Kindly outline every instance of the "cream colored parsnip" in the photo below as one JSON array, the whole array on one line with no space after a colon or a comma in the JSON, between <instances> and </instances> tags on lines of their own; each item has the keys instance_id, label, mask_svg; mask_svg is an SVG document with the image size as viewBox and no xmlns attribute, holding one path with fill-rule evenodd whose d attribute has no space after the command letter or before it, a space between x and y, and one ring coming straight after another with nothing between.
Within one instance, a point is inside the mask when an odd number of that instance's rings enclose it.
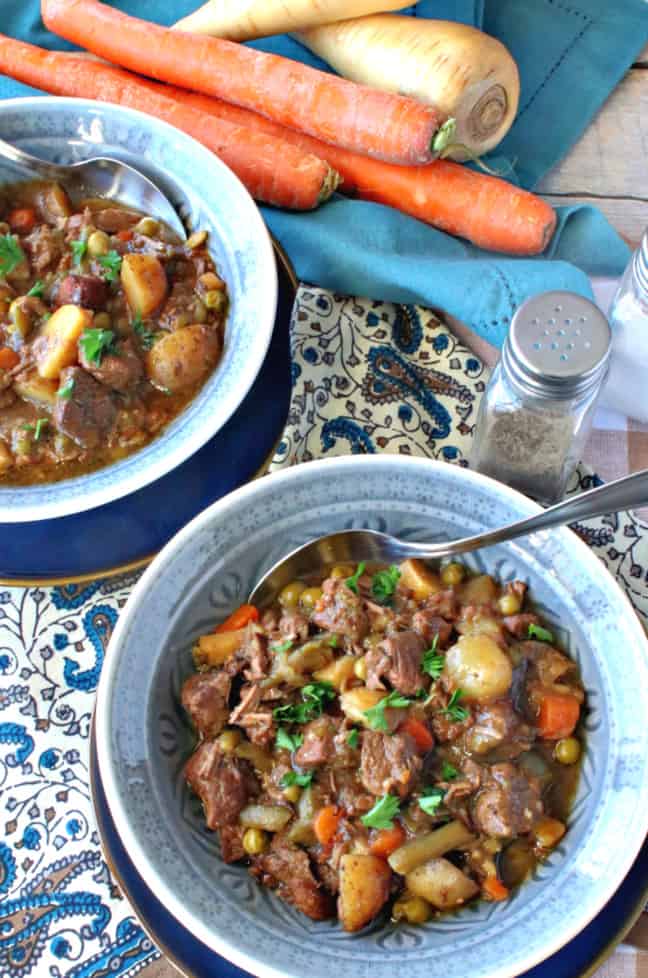
<instances>
[{"instance_id":1,"label":"cream colored parsnip","mask_svg":"<svg viewBox=\"0 0 648 978\"><path fill-rule=\"evenodd\" d=\"M465 700L481 703L487 703L505 695L510 687L512 679L512 666L509 658L493 638L485 634L461 636L456 644L447 651L444 671L454 687L462 690Z\"/></svg>"},{"instance_id":2,"label":"cream colored parsnip","mask_svg":"<svg viewBox=\"0 0 648 978\"><path fill-rule=\"evenodd\" d=\"M327 62L343 77L378 88L411 96L433 104L457 122L456 134L452 141L466 146L475 155L482 155L497 145L508 131L516 115L519 98L519 76L516 62L500 41L474 28L460 23L387 14L377 14L318 27L299 33L298 39ZM466 153L458 149L448 154L455 159L467 159Z\"/></svg>"},{"instance_id":3,"label":"cream colored parsnip","mask_svg":"<svg viewBox=\"0 0 648 978\"><path fill-rule=\"evenodd\" d=\"M298 31L348 18L355 18L376 12L403 9L402 0L209 0L203 6L174 25L174 29L191 32L209 34L236 41L242 41L289 32Z\"/></svg>"}]
</instances>

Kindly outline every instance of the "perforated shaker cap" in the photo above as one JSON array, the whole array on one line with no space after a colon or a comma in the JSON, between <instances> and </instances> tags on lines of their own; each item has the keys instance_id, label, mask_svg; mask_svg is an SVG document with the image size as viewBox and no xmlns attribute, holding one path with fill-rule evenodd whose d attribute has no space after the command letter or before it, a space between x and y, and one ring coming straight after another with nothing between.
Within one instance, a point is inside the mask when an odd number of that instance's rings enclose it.
<instances>
[{"instance_id":1,"label":"perforated shaker cap","mask_svg":"<svg viewBox=\"0 0 648 978\"><path fill-rule=\"evenodd\" d=\"M536 394L562 398L571 397L601 383L607 372L610 352L611 332L606 316L593 303L577 294L565 291L552 291L530 298L520 306L514 315L502 355L503 365L517 382Z\"/></svg>"}]
</instances>

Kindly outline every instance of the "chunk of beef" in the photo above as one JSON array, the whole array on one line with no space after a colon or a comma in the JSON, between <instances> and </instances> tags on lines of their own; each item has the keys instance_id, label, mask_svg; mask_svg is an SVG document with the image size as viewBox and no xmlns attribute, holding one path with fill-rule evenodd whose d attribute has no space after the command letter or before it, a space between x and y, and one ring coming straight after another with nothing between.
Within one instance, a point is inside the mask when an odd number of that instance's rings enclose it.
<instances>
[{"instance_id":1,"label":"chunk of beef","mask_svg":"<svg viewBox=\"0 0 648 978\"><path fill-rule=\"evenodd\" d=\"M203 803L207 827L213 830L223 826L235 824L241 811L250 799L258 793L258 785L251 766L248 762L229 754L224 754L216 741L202 741L186 763L184 771L186 780L190 787Z\"/></svg>"},{"instance_id":2,"label":"chunk of beef","mask_svg":"<svg viewBox=\"0 0 648 978\"><path fill-rule=\"evenodd\" d=\"M539 624L538 616L531 613L521 613L513 615L507 616L502 619L505 627L514 637L521 639L527 637L530 624Z\"/></svg>"},{"instance_id":3,"label":"chunk of beef","mask_svg":"<svg viewBox=\"0 0 648 978\"><path fill-rule=\"evenodd\" d=\"M46 223L36 227L24 240L24 245L33 267L36 273L41 273L53 267L61 258L63 251L62 233L51 228Z\"/></svg>"},{"instance_id":4,"label":"chunk of beef","mask_svg":"<svg viewBox=\"0 0 648 978\"><path fill-rule=\"evenodd\" d=\"M86 448L94 448L106 437L113 427L117 414L117 409L111 392L80 367L69 367L62 370L60 376L61 386L65 386L69 381L74 381L69 399L57 398L54 410L55 423L60 430L78 444Z\"/></svg>"},{"instance_id":5,"label":"chunk of beef","mask_svg":"<svg viewBox=\"0 0 648 978\"><path fill-rule=\"evenodd\" d=\"M335 725L331 718L324 716L311 721L304 729L304 741L295 754L294 760L297 765L303 768L311 768L328 763L334 755L334 743Z\"/></svg>"},{"instance_id":6,"label":"chunk of beef","mask_svg":"<svg viewBox=\"0 0 648 978\"><path fill-rule=\"evenodd\" d=\"M482 768L470 759L466 759L461 763L460 775L458 778L447 783L447 788L443 800L445 806L453 810L453 804L460 799L462 800L476 792L480 788L482 777Z\"/></svg>"},{"instance_id":7,"label":"chunk of beef","mask_svg":"<svg viewBox=\"0 0 648 978\"><path fill-rule=\"evenodd\" d=\"M421 669L421 661L427 644L416 631L404 631L389 636L374 649L367 653L367 686L371 689L384 688L380 677L385 676L394 688L405 695L414 695L423 685L423 676Z\"/></svg>"},{"instance_id":8,"label":"chunk of beef","mask_svg":"<svg viewBox=\"0 0 648 978\"><path fill-rule=\"evenodd\" d=\"M543 812L539 786L523 774L509 762L492 765L475 800L472 815L474 823L478 831L486 835L498 838L509 838L530 832L534 824Z\"/></svg>"},{"instance_id":9,"label":"chunk of beef","mask_svg":"<svg viewBox=\"0 0 648 978\"><path fill-rule=\"evenodd\" d=\"M365 731L362 735L361 761L359 775L364 787L374 795L379 796L395 791L403 798L410 794L416 784L416 778L422 767L422 760L418 754L416 744L412 737L406 733L397 733L393 735L387 735L374 731Z\"/></svg>"},{"instance_id":10,"label":"chunk of beef","mask_svg":"<svg viewBox=\"0 0 648 978\"><path fill-rule=\"evenodd\" d=\"M322 583L323 594L317 604L314 612L311 616L311 621L322 629L346 636L353 642L361 642L368 632L369 628L369 619L360 596L356 594L340 579L329 578Z\"/></svg>"},{"instance_id":11,"label":"chunk of beef","mask_svg":"<svg viewBox=\"0 0 648 978\"><path fill-rule=\"evenodd\" d=\"M94 213L93 221L96 227L110 234L116 233L120 231L128 230L139 222L141 215L136 212L127 210L123 208L105 208Z\"/></svg>"},{"instance_id":12,"label":"chunk of beef","mask_svg":"<svg viewBox=\"0 0 648 978\"><path fill-rule=\"evenodd\" d=\"M278 629L283 639L289 639L293 641L305 642L308 638L309 628L309 623L307 618L301 612L294 610L284 610L282 613L278 623Z\"/></svg>"},{"instance_id":13,"label":"chunk of beef","mask_svg":"<svg viewBox=\"0 0 648 978\"><path fill-rule=\"evenodd\" d=\"M313 920L323 920L332 917L335 911L334 901L330 894L314 876L307 853L290 844L280 835L276 835L270 848L267 852L255 858L251 871L263 885L277 889L278 895Z\"/></svg>"},{"instance_id":14,"label":"chunk of beef","mask_svg":"<svg viewBox=\"0 0 648 978\"><path fill-rule=\"evenodd\" d=\"M227 663L225 667L227 672L233 677L242 673L246 679L253 681L263 679L268 675L271 664L271 658L268 652L266 639L261 628L255 622L250 622L246 627L245 633L242 644L235 654Z\"/></svg>"},{"instance_id":15,"label":"chunk of beef","mask_svg":"<svg viewBox=\"0 0 648 978\"><path fill-rule=\"evenodd\" d=\"M97 311L104 308L108 297L108 286L106 281L98 276L90 275L71 274L62 279L56 294L56 304L60 306L70 304Z\"/></svg>"},{"instance_id":16,"label":"chunk of beef","mask_svg":"<svg viewBox=\"0 0 648 978\"><path fill-rule=\"evenodd\" d=\"M458 595L451 589L447 589L438 592L430 596L426 601L424 607L427 612L438 615L447 621L452 622L456 621L459 616L460 609Z\"/></svg>"},{"instance_id":17,"label":"chunk of beef","mask_svg":"<svg viewBox=\"0 0 648 978\"><path fill-rule=\"evenodd\" d=\"M230 863L238 861L246 857L247 853L243 847L243 836L246 829L238 823L234 825L224 825L219 829L219 833L221 856L225 863Z\"/></svg>"},{"instance_id":18,"label":"chunk of beef","mask_svg":"<svg viewBox=\"0 0 648 978\"><path fill-rule=\"evenodd\" d=\"M437 635L437 647L440 649L447 648L453 632L453 625L440 616L436 614L428 608L423 608L414 613L412 620L412 627L423 639L427 646L431 645Z\"/></svg>"},{"instance_id":19,"label":"chunk of beef","mask_svg":"<svg viewBox=\"0 0 648 978\"><path fill-rule=\"evenodd\" d=\"M113 352L104 353L98 365L87 358L83 347L79 345L79 360L84 369L105 386L124 394L142 379L144 372L143 363L131 338L118 341Z\"/></svg>"},{"instance_id":20,"label":"chunk of beef","mask_svg":"<svg viewBox=\"0 0 648 978\"><path fill-rule=\"evenodd\" d=\"M466 736L466 747L471 753L484 754L505 745L507 758L512 758L529 749L534 738L534 733L515 711L509 699L478 706L475 711L473 725Z\"/></svg>"},{"instance_id":21,"label":"chunk of beef","mask_svg":"<svg viewBox=\"0 0 648 978\"><path fill-rule=\"evenodd\" d=\"M216 737L221 731L226 722L229 713L228 700L231 684L230 676L221 671L194 673L183 685L181 695L182 705L189 715L195 728L202 738L210 739Z\"/></svg>"},{"instance_id":22,"label":"chunk of beef","mask_svg":"<svg viewBox=\"0 0 648 978\"><path fill-rule=\"evenodd\" d=\"M229 718L230 723L243 727L251 741L259 746L268 747L275 737L275 729L272 709L260 706L262 695L261 687L256 683L243 686L241 693L241 699L239 704L232 712Z\"/></svg>"}]
</instances>

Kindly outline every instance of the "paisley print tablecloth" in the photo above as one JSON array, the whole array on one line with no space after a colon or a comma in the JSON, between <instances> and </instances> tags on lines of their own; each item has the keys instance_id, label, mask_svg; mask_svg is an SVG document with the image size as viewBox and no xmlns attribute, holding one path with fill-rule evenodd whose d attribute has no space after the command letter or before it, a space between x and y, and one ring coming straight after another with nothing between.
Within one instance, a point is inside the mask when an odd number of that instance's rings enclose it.
<instances>
[{"instance_id":1,"label":"paisley print tablecloth","mask_svg":"<svg viewBox=\"0 0 648 978\"><path fill-rule=\"evenodd\" d=\"M160 972L159 953L147 938L112 880L101 852L92 813L88 781L88 734L96 689L110 636L137 576L133 575L84 585L0 589L0 937L0 977L5 978L98 978L102 976L154 978ZM293 395L286 429L270 469L275 469L329 454L387 452L424 455L467 466L476 409L488 375L480 360L458 342L439 317L421 308L339 296L304 285L299 292L292 321ZM577 529L628 592L642 620L648 621L648 525L630 514L588 521ZM581 467L570 489L578 492L596 483L596 477Z\"/></svg>"}]
</instances>

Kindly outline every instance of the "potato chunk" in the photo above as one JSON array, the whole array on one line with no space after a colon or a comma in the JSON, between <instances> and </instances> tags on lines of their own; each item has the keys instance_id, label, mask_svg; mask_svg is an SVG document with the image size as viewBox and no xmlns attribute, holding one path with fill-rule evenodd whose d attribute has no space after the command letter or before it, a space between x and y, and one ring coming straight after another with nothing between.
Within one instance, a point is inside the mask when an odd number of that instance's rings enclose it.
<instances>
[{"instance_id":1,"label":"potato chunk","mask_svg":"<svg viewBox=\"0 0 648 978\"><path fill-rule=\"evenodd\" d=\"M33 344L39 375L45 379L57 379L62 369L76 363L78 357L77 342L84 330L91 327L94 315L91 311L75 305L63 305L55 311L45 325L40 335Z\"/></svg>"},{"instance_id":2,"label":"potato chunk","mask_svg":"<svg viewBox=\"0 0 648 978\"><path fill-rule=\"evenodd\" d=\"M476 895L479 889L476 883L448 860L444 858L436 858L429 861L406 875L406 885L409 892L426 900L439 910L448 910L461 905Z\"/></svg>"},{"instance_id":3,"label":"potato chunk","mask_svg":"<svg viewBox=\"0 0 648 978\"><path fill-rule=\"evenodd\" d=\"M490 575L476 575L466 579L461 589L460 595L462 603L469 605L483 605L493 601L497 598L498 590L497 584Z\"/></svg>"},{"instance_id":4,"label":"potato chunk","mask_svg":"<svg viewBox=\"0 0 648 978\"><path fill-rule=\"evenodd\" d=\"M140 254L128 254L123 257L121 268L121 282L124 289L129 306L134 313L146 318L162 305L166 297L168 289L168 283L163 265L154 255Z\"/></svg>"},{"instance_id":5,"label":"potato chunk","mask_svg":"<svg viewBox=\"0 0 648 978\"><path fill-rule=\"evenodd\" d=\"M334 687L339 690L343 689L353 676L356 657L349 655L344 655L323 668L313 673L313 677L317 680L331 682Z\"/></svg>"},{"instance_id":6,"label":"potato chunk","mask_svg":"<svg viewBox=\"0 0 648 978\"><path fill-rule=\"evenodd\" d=\"M0 474L6 471L12 467L14 463L14 459L10 450L4 441L0 439Z\"/></svg>"},{"instance_id":7,"label":"potato chunk","mask_svg":"<svg viewBox=\"0 0 648 978\"><path fill-rule=\"evenodd\" d=\"M413 558L402 562L399 568L401 573L400 586L412 591L416 600L421 601L440 591L442 586L438 575L434 573L419 559Z\"/></svg>"},{"instance_id":8,"label":"potato chunk","mask_svg":"<svg viewBox=\"0 0 648 978\"><path fill-rule=\"evenodd\" d=\"M211 667L220 666L236 652L242 644L245 634L245 629L239 629L233 631L207 634L199 637L197 643L193 649L194 661L197 667L206 666Z\"/></svg>"},{"instance_id":9,"label":"potato chunk","mask_svg":"<svg viewBox=\"0 0 648 978\"><path fill-rule=\"evenodd\" d=\"M373 919L387 900L390 894L391 871L387 863L379 857L369 854L359 854L349 853L342 856L340 862L340 886L338 902L338 914L343 927L347 931L351 932L359 930Z\"/></svg>"},{"instance_id":10,"label":"potato chunk","mask_svg":"<svg viewBox=\"0 0 648 978\"><path fill-rule=\"evenodd\" d=\"M486 634L462 635L456 644L446 652L445 672L451 680L454 687L462 690L466 700L481 703L486 703L505 695L512 683L512 667L510 659L493 638Z\"/></svg>"},{"instance_id":11,"label":"potato chunk","mask_svg":"<svg viewBox=\"0 0 648 978\"><path fill-rule=\"evenodd\" d=\"M54 380L45 379L39 375L37 371L33 370L18 376L14 382L14 391L22 398L42 407L53 408L56 402L58 383Z\"/></svg>"},{"instance_id":12,"label":"potato chunk","mask_svg":"<svg viewBox=\"0 0 648 978\"><path fill-rule=\"evenodd\" d=\"M363 686L353 688L343 692L340 698L340 707L349 720L353 722L368 726L368 721L365 715L365 711L377 705L386 696L385 692L377 690L370 690Z\"/></svg>"},{"instance_id":13,"label":"potato chunk","mask_svg":"<svg viewBox=\"0 0 648 978\"><path fill-rule=\"evenodd\" d=\"M221 347L219 335L214 330L199 324L193 324L167 334L155 343L146 356L146 372L154 386L174 392L193 386L205 378L218 361Z\"/></svg>"}]
</instances>

